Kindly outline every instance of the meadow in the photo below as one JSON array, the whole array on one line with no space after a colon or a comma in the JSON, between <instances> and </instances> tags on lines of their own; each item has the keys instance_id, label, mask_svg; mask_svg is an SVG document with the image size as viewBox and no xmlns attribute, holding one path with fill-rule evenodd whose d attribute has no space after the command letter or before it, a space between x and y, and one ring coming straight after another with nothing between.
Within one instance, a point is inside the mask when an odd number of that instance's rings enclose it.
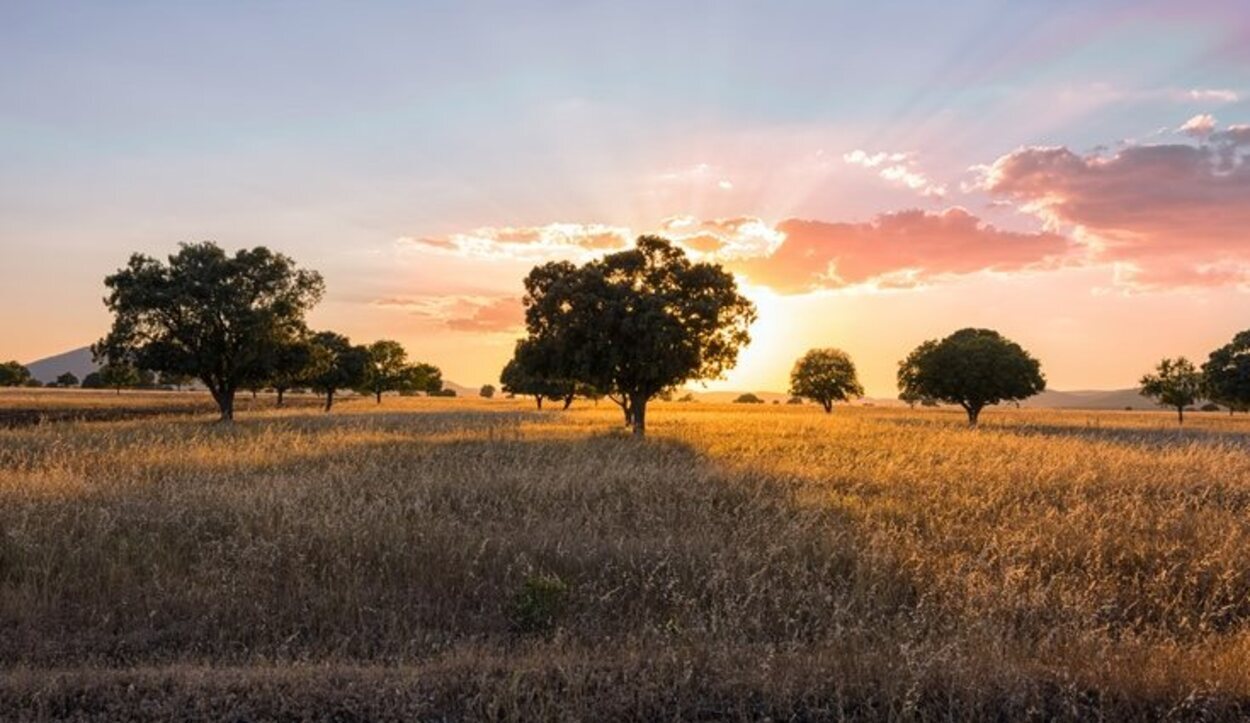
<instances>
[{"instance_id":1,"label":"meadow","mask_svg":"<svg viewBox=\"0 0 1250 723\"><path fill-rule=\"evenodd\" d=\"M328 415L305 407L268 409L261 399L232 425L211 424L211 415L176 414L111 421L62 421L0 429L0 719L267 720L664 720L1239 719L1250 715L1250 417L1194 413L1180 430L1169 413L987 410L978 429L968 429L962 411L843 406L826 416L815 406L656 404L645 441L629 437L613 404L580 402L567 412L535 412L526 400L348 399ZM92 403L142 407L139 395L102 393ZM30 404L17 397L24 393L0 394L0 409Z\"/></svg>"}]
</instances>

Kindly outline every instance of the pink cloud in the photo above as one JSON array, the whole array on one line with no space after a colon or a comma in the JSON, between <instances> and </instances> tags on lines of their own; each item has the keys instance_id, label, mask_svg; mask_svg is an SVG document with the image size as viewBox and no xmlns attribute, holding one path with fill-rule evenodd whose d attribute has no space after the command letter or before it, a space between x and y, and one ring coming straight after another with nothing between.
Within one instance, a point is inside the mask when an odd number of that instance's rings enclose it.
<instances>
[{"instance_id":1,"label":"pink cloud","mask_svg":"<svg viewBox=\"0 0 1250 723\"><path fill-rule=\"evenodd\" d=\"M1000 158L986 170L982 188L995 196L1013 201L1052 223L1076 226L1080 235L1089 240L1096 259L1116 263L1127 269L1122 279L1144 287L1223 285L1250 281L1250 126L1233 126L1221 131L1209 130L1206 142L1196 145L1177 144L1127 147L1110 156L1076 154L1065 148L1023 148Z\"/></svg>"},{"instance_id":2,"label":"pink cloud","mask_svg":"<svg viewBox=\"0 0 1250 723\"><path fill-rule=\"evenodd\" d=\"M551 223L541 226L526 226L482 227L466 233L457 233L442 237L408 237L399 239L400 245L421 247L468 256L505 258L530 258L565 255L574 251L593 251L616 250L627 247L633 240L629 229L601 224Z\"/></svg>"},{"instance_id":3,"label":"pink cloud","mask_svg":"<svg viewBox=\"0 0 1250 723\"><path fill-rule=\"evenodd\" d=\"M819 288L831 288L870 283L883 287L908 287L937 277L986 271L1016 271L1043 266L1071 250L1072 242L1055 233L1020 233L997 229L958 207L935 213L913 210L884 214L867 223L838 223L793 219L781 223L776 227L786 238L770 255L737 261L730 265L754 282L784 293L800 293Z\"/></svg>"},{"instance_id":4,"label":"pink cloud","mask_svg":"<svg viewBox=\"0 0 1250 723\"><path fill-rule=\"evenodd\" d=\"M426 295L422 296L389 297L373 300L373 305L387 308L403 310L414 316L454 331L493 332L504 332L518 330L524 325L524 313L522 301L516 297L484 297L464 295Z\"/></svg>"}]
</instances>

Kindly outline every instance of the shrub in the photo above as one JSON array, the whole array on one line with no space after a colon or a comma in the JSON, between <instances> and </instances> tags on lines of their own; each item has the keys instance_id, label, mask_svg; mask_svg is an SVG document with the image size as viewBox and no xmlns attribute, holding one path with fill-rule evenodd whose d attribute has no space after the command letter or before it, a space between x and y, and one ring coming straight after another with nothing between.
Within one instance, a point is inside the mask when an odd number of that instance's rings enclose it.
<instances>
[{"instance_id":1,"label":"shrub","mask_svg":"<svg viewBox=\"0 0 1250 723\"><path fill-rule=\"evenodd\" d=\"M540 574L527 577L513 602L512 619L512 626L515 631L522 633L533 633L549 631L554 627L557 619L566 607L569 590L569 586L557 576Z\"/></svg>"},{"instance_id":2,"label":"shrub","mask_svg":"<svg viewBox=\"0 0 1250 723\"><path fill-rule=\"evenodd\" d=\"M752 393L743 393L734 400L734 403L743 404L763 404L764 400Z\"/></svg>"}]
</instances>

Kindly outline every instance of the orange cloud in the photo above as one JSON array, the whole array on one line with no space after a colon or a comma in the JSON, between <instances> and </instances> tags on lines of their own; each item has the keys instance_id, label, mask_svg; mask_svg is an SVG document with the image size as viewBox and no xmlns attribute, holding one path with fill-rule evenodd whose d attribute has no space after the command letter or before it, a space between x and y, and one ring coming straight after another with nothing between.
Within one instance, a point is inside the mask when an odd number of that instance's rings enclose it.
<instances>
[{"instance_id":1,"label":"orange cloud","mask_svg":"<svg viewBox=\"0 0 1250 723\"><path fill-rule=\"evenodd\" d=\"M831 288L870 283L883 287L908 287L937 277L986 271L1016 271L1040 266L1068 252L1073 246L1065 237L1052 233L1020 233L997 229L958 207L937 213L915 210L884 214L867 223L838 223L793 219L780 223L777 228L786 238L772 254L733 262L731 266L754 282L784 293L800 293L820 288Z\"/></svg>"},{"instance_id":2,"label":"orange cloud","mask_svg":"<svg viewBox=\"0 0 1250 723\"><path fill-rule=\"evenodd\" d=\"M521 300L515 297L484 297L464 295L427 295L383 298L374 300L372 305L401 310L451 330L481 332L505 332L518 330L524 326L524 312Z\"/></svg>"},{"instance_id":3,"label":"orange cloud","mask_svg":"<svg viewBox=\"0 0 1250 723\"><path fill-rule=\"evenodd\" d=\"M1071 224L1090 242L1097 259L1121 265L1120 280L1142 287L1205 286L1250 282L1250 126L1233 126L1221 131L1204 127L1205 143L1138 146L1126 148L1110 156L1094 155L1080 156L1065 148L1024 148L1000 158L986 170L982 186L989 193L1012 201L1054 224Z\"/></svg>"}]
</instances>

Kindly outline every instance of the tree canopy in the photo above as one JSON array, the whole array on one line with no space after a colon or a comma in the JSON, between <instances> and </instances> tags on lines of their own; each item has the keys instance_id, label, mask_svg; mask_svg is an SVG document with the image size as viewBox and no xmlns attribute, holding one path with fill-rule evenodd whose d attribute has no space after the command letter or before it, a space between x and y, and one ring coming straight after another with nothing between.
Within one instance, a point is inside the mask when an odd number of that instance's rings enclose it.
<instances>
[{"instance_id":1,"label":"tree canopy","mask_svg":"<svg viewBox=\"0 0 1250 723\"><path fill-rule=\"evenodd\" d=\"M1166 358L1159 362L1153 373L1144 375L1140 381L1140 395L1154 399L1160 405L1176 408L1179 424L1183 424L1185 408L1195 403L1203 392L1203 376L1194 364L1184 357L1179 357L1174 359Z\"/></svg>"},{"instance_id":2,"label":"tree canopy","mask_svg":"<svg viewBox=\"0 0 1250 723\"><path fill-rule=\"evenodd\" d=\"M966 411L970 425L975 426L983 408L988 405L1024 399L1045 390L1045 379L1040 370L1040 363L1021 347L993 330L965 328L941 340L929 340L917 347L899 364L898 385L903 398L931 399L959 405Z\"/></svg>"},{"instance_id":3,"label":"tree canopy","mask_svg":"<svg viewBox=\"0 0 1250 723\"><path fill-rule=\"evenodd\" d=\"M1204 363L1201 370L1204 383L1204 394L1211 400L1228 407L1230 411L1250 409L1250 331L1243 331L1235 335L1231 342L1210 353L1208 361Z\"/></svg>"},{"instance_id":4,"label":"tree canopy","mask_svg":"<svg viewBox=\"0 0 1250 723\"><path fill-rule=\"evenodd\" d=\"M826 413L831 413L834 401L846 401L863 396L864 390L858 379L855 366L847 353L837 348L811 349L795 363L791 373L790 395L811 399L821 404Z\"/></svg>"},{"instance_id":5,"label":"tree canopy","mask_svg":"<svg viewBox=\"0 0 1250 723\"><path fill-rule=\"evenodd\" d=\"M547 340L531 339L518 340L513 356L505 366L500 376L503 391L512 395L534 396L537 408L541 410L545 399L563 399L565 408L571 405L577 387L576 382L569 378L561 378L557 375L567 373L554 345Z\"/></svg>"},{"instance_id":6,"label":"tree canopy","mask_svg":"<svg viewBox=\"0 0 1250 723\"><path fill-rule=\"evenodd\" d=\"M33 378L28 368L17 361L9 361L0 364L0 387L8 387L27 386Z\"/></svg>"},{"instance_id":7,"label":"tree canopy","mask_svg":"<svg viewBox=\"0 0 1250 723\"><path fill-rule=\"evenodd\" d=\"M383 393L398 390L404 385L407 368L407 352L399 342L391 340L379 340L367 346L366 367L361 393L374 395L377 403L381 403Z\"/></svg>"},{"instance_id":8,"label":"tree canopy","mask_svg":"<svg viewBox=\"0 0 1250 723\"><path fill-rule=\"evenodd\" d=\"M76 387L80 385L80 381L76 375L67 371L57 376L53 384L58 387L67 388Z\"/></svg>"},{"instance_id":9,"label":"tree canopy","mask_svg":"<svg viewBox=\"0 0 1250 723\"><path fill-rule=\"evenodd\" d=\"M580 266L565 262L552 262L535 267L525 279L526 338L553 361L545 370L547 379L572 380L613 395L622 405L636 435L645 434L646 402L662 392L692 380L716 378L735 365L739 348L750 342L748 328L757 316L754 305L739 293L734 277L717 264L692 262L681 249L659 236L639 236L635 248L608 255Z\"/></svg>"},{"instance_id":10,"label":"tree canopy","mask_svg":"<svg viewBox=\"0 0 1250 723\"><path fill-rule=\"evenodd\" d=\"M112 329L94 348L97 358L126 359L145 369L199 378L210 391L220 410L222 420L232 420L235 391L254 380L268 377L275 347L304 333L304 314L321 299L324 287L319 273L297 268L291 259L261 246L229 255L212 241L184 245L165 262L134 253L127 266L104 279L109 292L104 302L114 315Z\"/></svg>"},{"instance_id":11,"label":"tree canopy","mask_svg":"<svg viewBox=\"0 0 1250 723\"><path fill-rule=\"evenodd\" d=\"M336 392L343 389L354 389L360 387L366 379L369 357L368 350L365 346L352 345L348 337L331 331L322 331L313 335L310 340L310 362L305 380L314 391L326 395L325 411L329 412L332 408Z\"/></svg>"}]
</instances>

